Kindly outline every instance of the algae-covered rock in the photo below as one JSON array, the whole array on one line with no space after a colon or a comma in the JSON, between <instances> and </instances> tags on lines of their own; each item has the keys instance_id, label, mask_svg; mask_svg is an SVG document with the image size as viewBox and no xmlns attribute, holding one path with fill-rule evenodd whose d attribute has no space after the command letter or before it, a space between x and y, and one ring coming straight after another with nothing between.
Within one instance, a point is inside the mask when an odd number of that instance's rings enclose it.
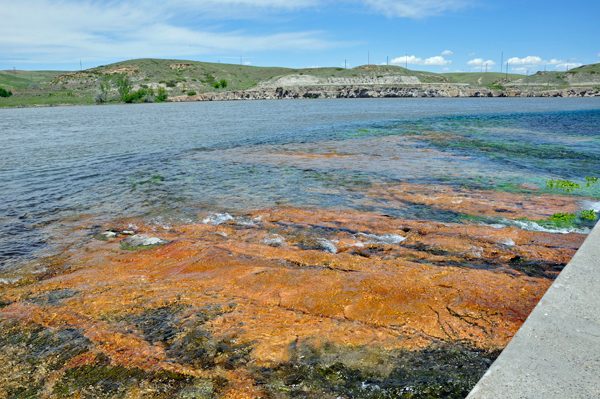
<instances>
[{"instance_id":1,"label":"algae-covered rock","mask_svg":"<svg viewBox=\"0 0 600 399\"><path fill-rule=\"evenodd\" d=\"M126 249L132 249L145 248L159 246L169 243L169 241L160 239L161 238L146 236L148 235L133 235L127 237L121 241L121 246Z\"/></svg>"}]
</instances>

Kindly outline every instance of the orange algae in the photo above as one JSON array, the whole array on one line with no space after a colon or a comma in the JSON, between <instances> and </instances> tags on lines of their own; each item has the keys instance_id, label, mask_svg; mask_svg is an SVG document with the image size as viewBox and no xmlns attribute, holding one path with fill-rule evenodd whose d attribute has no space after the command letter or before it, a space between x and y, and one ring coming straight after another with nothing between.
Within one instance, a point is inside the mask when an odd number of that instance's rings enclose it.
<instances>
[{"instance_id":1,"label":"orange algae","mask_svg":"<svg viewBox=\"0 0 600 399\"><path fill-rule=\"evenodd\" d=\"M218 225L198 224L173 226L157 235L173 242L161 247L136 251L120 250L119 240L89 241L84 248L71 250L68 261L74 271L33 284L5 290L3 298L12 303L0 310L0 317L57 329L78 329L93 343L93 353L103 353L113 364L148 371L160 369L198 377L222 375L229 381L222 397L260 397L262 390L244 370L248 367L271 366L294 359L294 346L319 347L333 344L348 348L376 348L380 350L417 350L438 343L460 343L484 350L503 349L551 283L551 277L569 260L584 237L578 234L560 235L524 231L513 227L496 228L485 226L394 219L369 213L280 208L256 211ZM149 340L141 327L128 325L128 317L178 306L177 327L194 322L198 309L219 309L201 325L215 339L249 346L249 363L231 366L215 357L209 370L171 357L167 342ZM54 302L35 300L62 290L73 290L73 295ZM534 274L519 268L515 258L538 262ZM66 369L93 362L93 354L71 360ZM151 234L154 227L136 221L141 233ZM324 239L336 249L322 245ZM386 242L390 237L400 242ZM133 221L120 221L123 226Z\"/></svg>"}]
</instances>

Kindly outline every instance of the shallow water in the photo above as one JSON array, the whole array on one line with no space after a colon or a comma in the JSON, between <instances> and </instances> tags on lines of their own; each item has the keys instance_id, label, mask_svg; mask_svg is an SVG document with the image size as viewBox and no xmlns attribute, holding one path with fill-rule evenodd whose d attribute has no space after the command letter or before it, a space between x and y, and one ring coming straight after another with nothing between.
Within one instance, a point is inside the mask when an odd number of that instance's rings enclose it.
<instances>
[{"instance_id":1,"label":"shallow water","mask_svg":"<svg viewBox=\"0 0 600 399\"><path fill-rule=\"evenodd\" d=\"M35 257L36 251L46 248L51 228L84 215L96 215L100 220L123 216L147 216L156 218L195 221L198 210L231 211L285 205L376 210L373 204L366 204L361 190L373 184L386 182L437 183L476 188L512 188L525 181L543 186L546 178L579 180L597 174L600 169L600 106L597 99L359 99L349 100L229 102L0 110L0 128L3 133L0 148L0 265ZM580 195L599 194L590 189ZM400 216L415 216L404 211Z\"/></svg>"},{"instance_id":2,"label":"shallow water","mask_svg":"<svg viewBox=\"0 0 600 399\"><path fill-rule=\"evenodd\" d=\"M464 397L521 325L597 221L584 219L584 210L600 211L600 183L585 184L584 177L600 177L600 107L596 99L373 99L174 104L2 110L0 158L0 388L10 396L102 397L218 397L302 398ZM165 246L133 248L127 229L169 241ZM581 185L571 192L546 186L548 179L568 179Z\"/></svg>"}]
</instances>

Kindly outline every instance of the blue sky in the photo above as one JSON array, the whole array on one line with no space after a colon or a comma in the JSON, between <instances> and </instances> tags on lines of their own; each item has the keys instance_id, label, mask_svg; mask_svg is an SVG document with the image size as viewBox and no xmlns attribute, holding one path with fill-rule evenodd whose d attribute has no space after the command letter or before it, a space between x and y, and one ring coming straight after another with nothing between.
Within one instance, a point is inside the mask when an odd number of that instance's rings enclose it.
<instances>
[{"instance_id":1,"label":"blue sky","mask_svg":"<svg viewBox=\"0 0 600 399\"><path fill-rule=\"evenodd\" d=\"M354 66L389 62L415 69L436 72L485 70L500 71L500 60L509 61L509 72L533 73L539 70L563 70L584 64L600 62L600 0L546 1L520 0L346 0L170 0L95 1L65 0L0 0L0 70L16 68L27 70L76 70L81 62L87 68L133 58L170 58L229 63L243 62L254 66L280 66L297 68L322 66Z\"/></svg>"}]
</instances>

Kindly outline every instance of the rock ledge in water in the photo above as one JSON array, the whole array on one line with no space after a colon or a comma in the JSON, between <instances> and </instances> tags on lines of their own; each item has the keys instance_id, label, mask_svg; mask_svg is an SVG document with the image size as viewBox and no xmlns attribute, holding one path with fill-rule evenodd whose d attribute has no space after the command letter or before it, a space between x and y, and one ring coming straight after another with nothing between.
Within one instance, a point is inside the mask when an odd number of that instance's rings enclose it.
<instances>
[{"instance_id":1,"label":"rock ledge in water","mask_svg":"<svg viewBox=\"0 0 600 399\"><path fill-rule=\"evenodd\" d=\"M147 247L164 245L170 242L170 241L160 239L160 238L143 235L135 235L124 238L121 242L122 247L134 248Z\"/></svg>"}]
</instances>

